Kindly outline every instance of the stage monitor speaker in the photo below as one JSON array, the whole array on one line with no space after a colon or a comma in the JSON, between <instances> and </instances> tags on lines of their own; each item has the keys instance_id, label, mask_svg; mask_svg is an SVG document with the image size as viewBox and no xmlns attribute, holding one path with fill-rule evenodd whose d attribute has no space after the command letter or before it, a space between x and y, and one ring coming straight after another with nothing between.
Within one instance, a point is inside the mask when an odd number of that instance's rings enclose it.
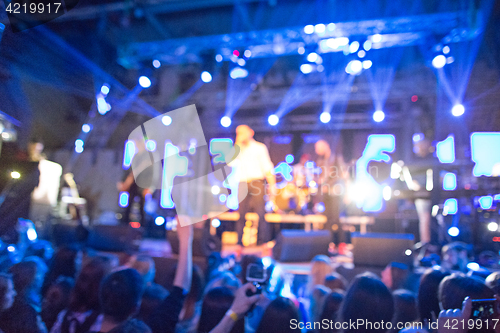
<instances>
[{"instance_id":1,"label":"stage monitor speaker","mask_svg":"<svg viewBox=\"0 0 500 333\"><path fill-rule=\"evenodd\" d=\"M369 233L363 234L356 232L351 234L351 239L353 247L353 263L356 265L361 265L383 267L387 266L391 262L398 262L410 265L412 264L412 259L411 252L407 252L407 250L412 251L414 244L414 236L410 234L373 233Z\"/></svg>"},{"instance_id":2,"label":"stage monitor speaker","mask_svg":"<svg viewBox=\"0 0 500 333\"><path fill-rule=\"evenodd\" d=\"M307 262L314 258L314 256L321 254L328 254L329 243L333 240L330 231L326 230L308 232L301 230L282 230L278 236L273 251L273 255L274 259L280 262Z\"/></svg>"},{"instance_id":3,"label":"stage monitor speaker","mask_svg":"<svg viewBox=\"0 0 500 333\"><path fill-rule=\"evenodd\" d=\"M209 256L213 252L221 252L221 242L219 238L215 236L210 235L208 228L194 228L193 241L193 256L200 257L205 257ZM179 254L179 240L176 231L168 230L167 233L167 237L172 249L174 254Z\"/></svg>"},{"instance_id":4,"label":"stage monitor speaker","mask_svg":"<svg viewBox=\"0 0 500 333\"><path fill-rule=\"evenodd\" d=\"M91 229L87 242L87 246L100 251L118 252L129 251L134 251L139 249L143 231L142 228L133 228L127 225L96 225Z\"/></svg>"}]
</instances>

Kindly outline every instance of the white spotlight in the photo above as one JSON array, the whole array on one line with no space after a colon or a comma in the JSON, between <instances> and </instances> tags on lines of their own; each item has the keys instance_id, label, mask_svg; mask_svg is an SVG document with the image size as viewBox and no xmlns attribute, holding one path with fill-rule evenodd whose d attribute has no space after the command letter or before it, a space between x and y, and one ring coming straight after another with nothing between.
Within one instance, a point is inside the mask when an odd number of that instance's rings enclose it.
<instances>
[{"instance_id":1,"label":"white spotlight","mask_svg":"<svg viewBox=\"0 0 500 333\"><path fill-rule=\"evenodd\" d=\"M358 41L353 41L349 47L349 49L350 53L354 53L358 51L360 45Z\"/></svg>"},{"instance_id":2,"label":"white spotlight","mask_svg":"<svg viewBox=\"0 0 500 333\"><path fill-rule=\"evenodd\" d=\"M151 85L151 80L146 76L140 76L139 79L139 83L142 88L149 88Z\"/></svg>"},{"instance_id":3,"label":"white spotlight","mask_svg":"<svg viewBox=\"0 0 500 333\"><path fill-rule=\"evenodd\" d=\"M109 93L110 89L109 85L108 84L104 84L101 88L101 93L105 96Z\"/></svg>"},{"instance_id":4,"label":"white spotlight","mask_svg":"<svg viewBox=\"0 0 500 333\"><path fill-rule=\"evenodd\" d=\"M464 106L461 104L457 104L455 105L454 105L451 111L453 116L458 117L464 114L465 110Z\"/></svg>"},{"instance_id":5,"label":"white spotlight","mask_svg":"<svg viewBox=\"0 0 500 333\"><path fill-rule=\"evenodd\" d=\"M373 120L376 122L382 122L385 118L385 114L382 110L378 110L373 113Z\"/></svg>"},{"instance_id":6,"label":"white spotlight","mask_svg":"<svg viewBox=\"0 0 500 333\"><path fill-rule=\"evenodd\" d=\"M498 224L495 222L490 222L487 227L488 227L488 230L493 231L497 231L498 229Z\"/></svg>"},{"instance_id":7,"label":"white spotlight","mask_svg":"<svg viewBox=\"0 0 500 333\"><path fill-rule=\"evenodd\" d=\"M437 55L432 61L433 68L434 67L438 69L443 67L446 65L446 61L447 61L445 56L443 55Z\"/></svg>"},{"instance_id":8,"label":"white spotlight","mask_svg":"<svg viewBox=\"0 0 500 333\"><path fill-rule=\"evenodd\" d=\"M231 118L227 116L223 116L220 121L220 124L224 127L229 127L231 124L232 123Z\"/></svg>"},{"instance_id":9,"label":"white spotlight","mask_svg":"<svg viewBox=\"0 0 500 333\"><path fill-rule=\"evenodd\" d=\"M314 52L310 53L307 57L307 61L312 62L316 62L318 59L318 54Z\"/></svg>"},{"instance_id":10,"label":"white spotlight","mask_svg":"<svg viewBox=\"0 0 500 333\"><path fill-rule=\"evenodd\" d=\"M372 67L372 61L370 60L366 60L362 62L362 66L364 69L368 69Z\"/></svg>"},{"instance_id":11,"label":"white spotlight","mask_svg":"<svg viewBox=\"0 0 500 333\"><path fill-rule=\"evenodd\" d=\"M169 126L172 122L172 118L170 116L166 115L164 116L163 116L161 120L162 122L165 126Z\"/></svg>"},{"instance_id":12,"label":"white spotlight","mask_svg":"<svg viewBox=\"0 0 500 333\"><path fill-rule=\"evenodd\" d=\"M320 115L320 121L323 123L327 123L331 120L331 116L330 113L326 112L322 112Z\"/></svg>"},{"instance_id":13,"label":"white spotlight","mask_svg":"<svg viewBox=\"0 0 500 333\"><path fill-rule=\"evenodd\" d=\"M217 62L222 62L223 60L223 58L221 54L217 54L215 58Z\"/></svg>"},{"instance_id":14,"label":"white spotlight","mask_svg":"<svg viewBox=\"0 0 500 333\"><path fill-rule=\"evenodd\" d=\"M212 220L211 223L214 228L218 228L221 224L221 221L220 220L215 218L215 219Z\"/></svg>"},{"instance_id":15,"label":"white spotlight","mask_svg":"<svg viewBox=\"0 0 500 333\"><path fill-rule=\"evenodd\" d=\"M152 63L155 68L159 68L161 66L161 62L159 60L155 59Z\"/></svg>"},{"instance_id":16,"label":"white spotlight","mask_svg":"<svg viewBox=\"0 0 500 333\"><path fill-rule=\"evenodd\" d=\"M252 53L251 51L247 49L247 50L244 51L244 55L246 58L250 58L252 54Z\"/></svg>"},{"instance_id":17,"label":"white spotlight","mask_svg":"<svg viewBox=\"0 0 500 333\"><path fill-rule=\"evenodd\" d=\"M82 130L85 134L86 133L90 132L91 128L92 127L88 124L83 124L82 126Z\"/></svg>"},{"instance_id":18,"label":"white spotlight","mask_svg":"<svg viewBox=\"0 0 500 333\"><path fill-rule=\"evenodd\" d=\"M450 227L448 230L448 234L453 237L455 237L459 235L460 231L457 227Z\"/></svg>"},{"instance_id":19,"label":"white spotlight","mask_svg":"<svg viewBox=\"0 0 500 333\"><path fill-rule=\"evenodd\" d=\"M302 64L300 67L301 72L304 74L308 74L312 72L314 68L313 65L309 64Z\"/></svg>"},{"instance_id":20,"label":"white spotlight","mask_svg":"<svg viewBox=\"0 0 500 333\"><path fill-rule=\"evenodd\" d=\"M201 74L201 79L204 83L208 83L212 81L212 75L207 71L203 71Z\"/></svg>"},{"instance_id":21,"label":"white spotlight","mask_svg":"<svg viewBox=\"0 0 500 333\"><path fill-rule=\"evenodd\" d=\"M273 126L277 125L279 121L279 117L278 116L273 114L268 117L268 123L272 126Z\"/></svg>"},{"instance_id":22,"label":"white spotlight","mask_svg":"<svg viewBox=\"0 0 500 333\"><path fill-rule=\"evenodd\" d=\"M220 187L216 185L213 185L211 188L211 193L214 195L218 195L220 192Z\"/></svg>"},{"instance_id":23,"label":"white spotlight","mask_svg":"<svg viewBox=\"0 0 500 333\"><path fill-rule=\"evenodd\" d=\"M314 26L312 25L306 25L304 28L304 33L308 34L312 34L314 31Z\"/></svg>"},{"instance_id":24,"label":"white spotlight","mask_svg":"<svg viewBox=\"0 0 500 333\"><path fill-rule=\"evenodd\" d=\"M382 36L380 34L376 34L372 36L371 39L373 43L378 43L382 41Z\"/></svg>"},{"instance_id":25,"label":"white spotlight","mask_svg":"<svg viewBox=\"0 0 500 333\"><path fill-rule=\"evenodd\" d=\"M160 226L164 224L165 222L165 218L162 216L157 216L155 219L155 224L158 226Z\"/></svg>"},{"instance_id":26,"label":"white spotlight","mask_svg":"<svg viewBox=\"0 0 500 333\"><path fill-rule=\"evenodd\" d=\"M361 61L357 60L351 60L346 67L346 71L348 74L355 75L359 74L362 71L363 67Z\"/></svg>"},{"instance_id":27,"label":"white spotlight","mask_svg":"<svg viewBox=\"0 0 500 333\"><path fill-rule=\"evenodd\" d=\"M326 28L324 24L316 24L314 28L315 32L319 34L324 33Z\"/></svg>"}]
</instances>

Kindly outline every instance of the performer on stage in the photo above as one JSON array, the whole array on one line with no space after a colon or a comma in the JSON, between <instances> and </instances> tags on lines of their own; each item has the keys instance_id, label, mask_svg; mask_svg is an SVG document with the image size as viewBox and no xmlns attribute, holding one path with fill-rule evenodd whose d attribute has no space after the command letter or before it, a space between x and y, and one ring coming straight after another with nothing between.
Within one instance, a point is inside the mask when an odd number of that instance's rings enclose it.
<instances>
[{"instance_id":1,"label":"performer on stage","mask_svg":"<svg viewBox=\"0 0 500 333\"><path fill-rule=\"evenodd\" d=\"M238 234L238 244L242 244L243 229L246 221L245 216L251 207L259 216L258 244L264 243L272 239L272 231L270 225L265 220L265 203L264 199L265 189L265 185L264 180L266 179L269 186L269 193L271 198L275 196L276 190L275 186L276 182L273 172L274 166L271 161L267 147L263 144L254 140L254 132L248 125L241 125L236 128L236 137L235 144L241 149L236 159L229 164L235 171L241 186L245 183L248 187L248 195L239 203L239 211L240 217L236 224L236 230Z\"/></svg>"},{"instance_id":2,"label":"performer on stage","mask_svg":"<svg viewBox=\"0 0 500 333\"><path fill-rule=\"evenodd\" d=\"M345 236L339 221L340 210L342 201L342 196L345 189L345 177L344 173L348 171L344 167L344 162L341 154L332 154L330 146L325 140L318 140L315 145L315 152L317 156L316 163L321 170L319 177L318 186L319 190L317 196L322 199L325 206L325 213L327 220L325 227L326 230L334 231L334 241L337 245L342 242L345 242Z\"/></svg>"}]
</instances>

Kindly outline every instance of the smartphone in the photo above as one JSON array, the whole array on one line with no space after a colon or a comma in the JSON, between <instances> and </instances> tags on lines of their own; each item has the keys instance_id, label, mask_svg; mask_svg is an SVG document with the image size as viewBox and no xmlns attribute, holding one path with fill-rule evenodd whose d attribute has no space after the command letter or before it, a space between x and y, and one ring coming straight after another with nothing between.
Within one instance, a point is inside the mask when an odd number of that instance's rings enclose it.
<instances>
[{"instance_id":1,"label":"smartphone","mask_svg":"<svg viewBox=\"0 0 500 333\"><path fill-rule=\"evenodd\" d=\"M248 264L247 269L246 276L246 280L250 282L255 282L261 284L267 281L267 271L264 267L263 265L255 264Z\"/></svg>"},{"instance_id":2,"label":"smartphone","mask_svg":"<svg viewBox=\"0 0 500 333\"><path fill-rule=\"evenodd\" d=\"M475 300L472 300L472 303L471 318L476 319L488 319L496 315L495 299L479 299Z\"/></svg>"}]
</instances>

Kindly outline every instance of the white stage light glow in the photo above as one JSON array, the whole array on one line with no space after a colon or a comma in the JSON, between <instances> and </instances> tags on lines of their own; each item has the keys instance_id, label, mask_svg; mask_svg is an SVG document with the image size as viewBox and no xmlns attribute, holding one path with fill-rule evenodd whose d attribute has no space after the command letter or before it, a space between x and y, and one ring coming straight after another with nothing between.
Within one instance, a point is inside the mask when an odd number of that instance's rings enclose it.
<instances>
[{"instance_id":1,"label":"white stage light glow","mask_svg":"<svg viewBox=\"0 0 500 333\"><path fill-rule=\"evenodd\" d=\"M159 60L155 59L152 63L155 68L157 68L161 67L161 62Z\"/></svg>"},{"instance_id":2,"label":"white stage light glow","mask_svg":"<svg viewBox=\"0 0 500 333\"><path fill-rule=\"evenodd\" d=\"M385 118L385 114L382 110L378 110L373 113L373 120L376 122L382 122Z\"/></svg>"},{"instance_id":3,"label":"white stage light glow","mask_svg":"<svg viewBox=\"0 0 500 333\"><path fill-rule=\"evenodd\" d=\"M228 127L230 126L232 122L230 117L226 116L225 116L221 118L220 123L223 127Z\"/></svg>"},{"instance_id":4,"label":"white stage light glow","mask_svg":"<svg viewBox=\"0 0 500 333\"><path fill-rule=\"evenodd\" d=\"M274 126L278 124L279 122L279 117L273 114L268 117L268 123L272 126Z\"/></svg>"},{"instance_id":5,"label":"white stage light glow","mask_svg":"<svg viewBox=\"0 0 500 333\"><path fill-rule=\"evenodd\" d=\"M169 126L172 122L172 118L170 116L166 115L164 116L163 116L161 120L162 122L165 126Z\"/></svg>"},{"instance_id":6,"label":"white stage light glow","mask_svg":"<svg viewBox=\"0 0 500 333\"><path fill-rule=\"evenodd\" d=\"M142 88L146 89L150 87L151 85L151 80L146 76L140 76L139 79L139 83Z\"/></svg>"},{"instance_id":7,"label":"white stage light glow","mask_svg":"<svg viewBox=\"0 0 500 333\"><path fill-rule=\"evenodd\" d=\"M306 25L304 28L304 33L309 34L315 33L314 32L314 26L312 25Z\"/></svg>"},{"instance_id":8,"label":"white stage light glow","mask_svg":"<svg viewBox=\"0 0 500 333\"><path fill-rule=\"evenodd\" d=\"M323 123L327 123L331 120L331 116L330 113L326 112L322 112L320 116L320 121Z\"/></svg>"},{"instance_id":9,"label":"white stage light glow","mask_svg":"<svg viewBox=\"0 0 500 333\"><path fill-rule=\"evenodd\" d=\"M432 65L437 69L444 67L446 64L446 57L443 55L437 55L432 61Z\"/></svg>"},{"instance_id":10,"label":"white stage light glow","mask_svg":"<svg viewBox=\"0 0 500 333\"><path fill-rule=\"evenodd\" d=\"M201 74L201 79L204 83L208 83L212 81L212 75L207 71L203 71Z\"/></svg>"},{"instance_id":11,"label":"white stage light glow","mask_svg":"<svg viewBox=\"0 0 500 333\"><path fill-rule=\"evenodd\" d=\"M300 67L301 72L304 74L308 74L312 72L314 68L313 65L309 64L302 64Z\"/></svg>"},{"instance_id":12,"label":"white stage light glow","mask_svg":"<svg viewBox=\"0 0 500 333\"><path fill-rule=\"evenodd\" d=\"M454 105L451 111L453 116L458 117L464 114L465 110L464 106L461 104L457 104L455 105Z\"/></svg>"}]
</instances>

